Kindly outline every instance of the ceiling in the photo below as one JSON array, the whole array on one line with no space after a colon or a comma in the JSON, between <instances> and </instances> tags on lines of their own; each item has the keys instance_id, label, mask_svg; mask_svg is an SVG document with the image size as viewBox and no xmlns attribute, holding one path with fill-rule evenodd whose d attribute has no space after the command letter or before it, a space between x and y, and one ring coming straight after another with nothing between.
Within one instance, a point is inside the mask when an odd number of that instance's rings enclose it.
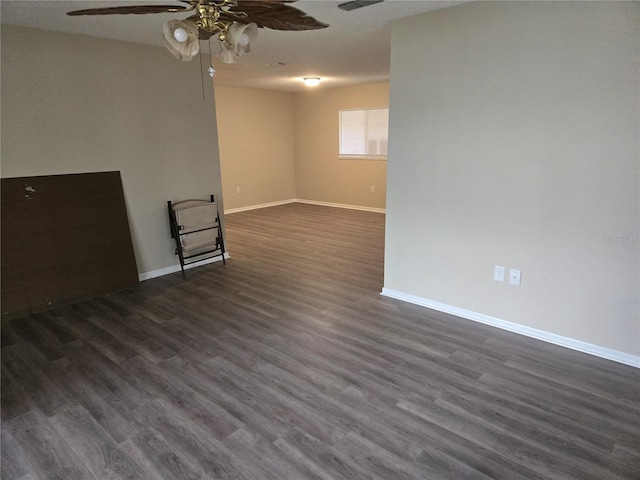
<instances>
[{"instance_id":1,"label":"ceiling","mask_svg":"<svg viewBox=\"0 0 640 480\"><path fill-rule=\"evenodd\" d=\"M251 46L251 53L235 64L224 64L215 55L212 62L216 70L215 82L220 84L295 92L307 89L300 79L304 76L319 76L324 79L319 88L334 87L388 81L390 68L390 37L392 20L464 3L459 1L413 0L388 0L352 11L343 11L337 6L347 0L301 0L292 5L330 26L320 30L293 32L259 29L257 41ZM176 0L77 1L1 0L1 23L119 40L150 45L163 46L162 26L168 19L185 18L190 14L167 13L140 15L122 15L69 17L65 12L80 9L124 5L149 4L181 5ZM211 43L214 55L220 51L214 38ZM204 51L208 51L207 42L201 42Z\"/></svg>"}]
</instances>

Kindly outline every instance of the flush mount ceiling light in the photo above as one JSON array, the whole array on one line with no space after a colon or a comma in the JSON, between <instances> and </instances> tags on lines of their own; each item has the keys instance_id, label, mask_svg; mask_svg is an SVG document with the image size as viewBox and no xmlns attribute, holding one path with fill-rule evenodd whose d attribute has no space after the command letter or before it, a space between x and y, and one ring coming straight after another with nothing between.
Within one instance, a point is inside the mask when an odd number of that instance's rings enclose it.
<instances>
[{"instance_id":1,"label":"flush mount ceiling light","mask_svg":"<svg viewBox=\"0 0 640 480\"><path fill-rule=\"evenodd\" d=\"M68 12L70 16L91 15L135 14L196 12L185 20L171 20L165 24L164 30L165 46L175 57L184 61L190 61L199 51L199 40L208 40L217 35L220 45L220 55L223 62L232 63L239 61L240 57L250 52L250 44L255 41L258 28L265 28L288 31L299 31L326 28L328 25L287 4L297 0L178 0L186 5L143 5L85 9Z\"/></svg>"},{"instance_id":2,"label":"flush mount ceiling light","mask_svg":"<svg viewBox=\"0 0 640 480\"><path fill-rule=\"evenodd\" d=\"M312 87L320 84L321 78L319 77L304 77L303 80L306 86Z\"/></svg>"}]
</instances>

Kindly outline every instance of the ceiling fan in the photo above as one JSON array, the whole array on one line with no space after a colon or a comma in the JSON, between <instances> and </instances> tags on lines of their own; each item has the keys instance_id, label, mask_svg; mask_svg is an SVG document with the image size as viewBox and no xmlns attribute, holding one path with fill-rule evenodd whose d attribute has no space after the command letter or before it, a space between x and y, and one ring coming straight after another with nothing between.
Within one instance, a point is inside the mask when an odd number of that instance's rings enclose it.
<instances>
[{"instance_id":1,"label":"ceiling fan","mask_svg":"<svg viewBox=\"0 0 640 480\"><path fill-rule=\"evenodd\" d=\"M298 0L176 0L186 5L146 5L124 6L78 10L67 12L70 16L94 15L172 13L195 12L185 20L171 20L165 23L163 30L166 48L176 57L184 61L190 61L199 51L199 40L208 40L217 34L221 49L221 60L226 63L236 63L244 54L249 53L251 42L255 40L258 28L265 28L288 31L300 31L326 28L328 26L289 4Z\"/></svg>"}]
</instances>

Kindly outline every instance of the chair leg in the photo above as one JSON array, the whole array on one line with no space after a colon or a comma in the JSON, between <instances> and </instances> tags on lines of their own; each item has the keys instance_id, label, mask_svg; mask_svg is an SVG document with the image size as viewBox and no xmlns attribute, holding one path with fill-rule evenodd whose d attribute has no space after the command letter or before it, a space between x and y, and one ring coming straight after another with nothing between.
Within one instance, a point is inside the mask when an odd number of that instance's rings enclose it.
<instances>
[{"instance_id":1,"label":"chair leg","mask_svg":"<svg viewBox=\"0 0 640 480\"><path fill-rule=\"evenodd\" d=\"M223 263L223 265L226 265L224 239L220 221L219 213L218 212L217 217L218 230L219 246L220 246Z\"/></svg>"}]
</instances>

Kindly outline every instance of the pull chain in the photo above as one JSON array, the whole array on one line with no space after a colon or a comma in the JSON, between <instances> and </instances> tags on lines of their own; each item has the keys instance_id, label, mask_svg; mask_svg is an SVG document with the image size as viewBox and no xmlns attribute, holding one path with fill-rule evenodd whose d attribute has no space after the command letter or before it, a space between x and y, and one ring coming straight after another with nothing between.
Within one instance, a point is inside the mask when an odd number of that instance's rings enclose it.
<instances>
[{"instance_id":1,"label":"pull chain","mask_svg":"<svg viewBox=\"0 0 640 480\"><path fill-rule=\"evenodd\" d=\"M202 90L203 102L207 101L206 100L205 96L204 83L204 74L202 64L202 54L199 55L199 59L201 74L201 78ZM203 51L201 50L200 50L201 52Z\"/></svg>"}]
</instances>

